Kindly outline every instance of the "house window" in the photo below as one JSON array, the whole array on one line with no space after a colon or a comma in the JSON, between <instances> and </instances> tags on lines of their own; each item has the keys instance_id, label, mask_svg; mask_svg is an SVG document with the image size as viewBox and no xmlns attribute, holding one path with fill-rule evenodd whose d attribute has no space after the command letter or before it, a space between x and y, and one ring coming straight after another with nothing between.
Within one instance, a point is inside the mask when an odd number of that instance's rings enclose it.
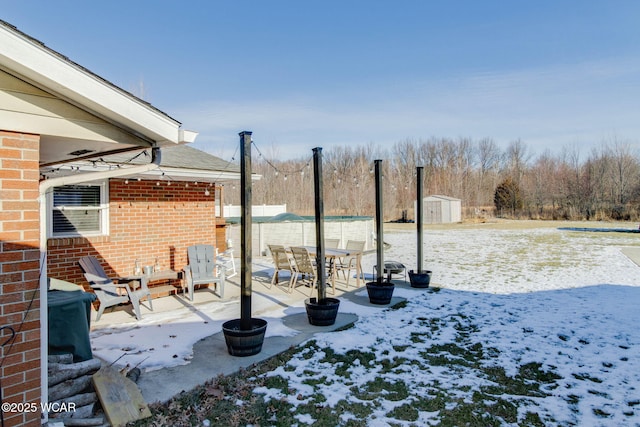
<instances>
[{"instance_id":1,"label":"house window","mask_svg":"<svg viewBox=\"0 0 640 427\"><path fill-rule=\"evenodd\" d=\"M98 184L55 186L50 196L50 237L56 237L87 236L104 235L108 233L108 210L107 183L103 182Z\"/></svg>"}]
</instances>

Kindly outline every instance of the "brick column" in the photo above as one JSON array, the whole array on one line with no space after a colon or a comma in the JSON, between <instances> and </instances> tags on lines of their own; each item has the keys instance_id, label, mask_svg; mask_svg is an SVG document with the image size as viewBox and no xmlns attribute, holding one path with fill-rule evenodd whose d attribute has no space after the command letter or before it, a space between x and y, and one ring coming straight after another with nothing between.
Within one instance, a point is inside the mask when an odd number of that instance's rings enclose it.
<instances>
[{"instance_id":1,"label":"brick column","mask_svg":"<svg viewBox=\"0 0 640 427\"><path fill-rule=\"evenodd\" d=\"M37 405L39 410L41 394L40 322L39 273L40 269L38 184L39 180L39 136L0 131L0 327L4 328L0 333L0 342L5 342L0 351L3 402ZM40 426L40 410L23 412L7 412L3 414L5 426ZM16 332L14 340L6 342L10 337L10 328Z\"/></svg>"}]
</instances>

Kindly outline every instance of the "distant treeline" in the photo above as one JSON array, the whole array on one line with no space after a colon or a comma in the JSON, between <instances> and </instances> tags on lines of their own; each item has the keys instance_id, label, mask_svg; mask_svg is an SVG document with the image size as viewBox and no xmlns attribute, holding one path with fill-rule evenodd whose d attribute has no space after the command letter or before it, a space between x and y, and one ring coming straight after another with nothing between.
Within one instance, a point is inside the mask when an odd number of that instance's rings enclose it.
<instances>
[{"instance_id":1,"label":"distant treeline","mask_svg":"<svg viewBox=\"0 0 640 427\"><path fill-rule=\"evenodd\" d=\"M466 138L453 139L433 138L426 140L404 140L385 150L373 145L335 147L323 150L324 209L326 215L375 215L375 199L373 165L374 159L382 159L384 191L383 195L385 221L400 218L405 210L412 219L416 194L416 166L424 166L424 195L444 195L462 199L464 219L494 215L512 218L586 220L638 220L640 216L640 159L629 144L615 140L603 143L597 148L584 153L578 145L563 148L559 154L544 153L534 156L526 143L516 140L503 150L491 139L474 140ZM275 153L269 159L261 153L252 160L253 172L262 175L262 179L253 184L253 204L287 204L287 211L303 215L314 215L313 164L311 155L306 159L280 161ZM240 193L227 187L224 203L239 203Z\"/></svg>"}]
</instances>

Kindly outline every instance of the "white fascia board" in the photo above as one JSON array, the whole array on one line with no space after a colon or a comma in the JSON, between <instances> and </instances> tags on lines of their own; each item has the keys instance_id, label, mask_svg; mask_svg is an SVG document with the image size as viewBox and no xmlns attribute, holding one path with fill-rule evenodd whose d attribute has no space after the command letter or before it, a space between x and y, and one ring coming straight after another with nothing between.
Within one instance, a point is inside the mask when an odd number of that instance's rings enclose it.
<instances>
[{"instance_id":1,"label":"white fascia board","mask_svg":"<svg viewBox=\"0 0 640 427\"><path fill-rule=\"evenodd\" d=\"M196 181L207 182L236 181L240 181L240 173L231 171L210 171L199 169L173 168L158 166L159 167L141 172L133 173L133 169L130 173L121 174L121 177L151 179L160 179L168 181ZM118 169L117 165L110 165L99 163L93 164L89 162L71 162L59 165L58 173L50 172L46 174L53 178L56 174L64 175L85 174L88 176L95 173L101 173ZM252 181L258 181L263 177L259 174L252 174ZM129 166L123 166L121 170L126 171ZM56 170L56 166L51 166L50 169Z\"/></svg>"},{"instance_id":2,"label":"white fascia board","mask_svg":"<svg viewBox=\"0 0 640 427\"><path fill-rule=\"evenodd\" d=\"M180 129L179 140L180 143L190 143L194 142L199 133L197 132L186 130Z\"/></svg>"},{"instance_id":3,"label":"white fascia board","mask_svg":"<svg viewBox=\"0 0 640 427\"><path fill-rule=\"evenodd\" d=\"M227 180L240 180L240 173L231 171L211 171L199 169L174 168L158 166L160 167L140 173L135 173L127 174L126 177L133 178L139 177L145 179L158 179L182 181L202 181L211 182ZM61 172L65 174L90 173L100 172L117 169L117 165L109 165L96 163L95 167L86 163L72 163L61 165ZM252 180L260 179L261 175L253 174ZM127 166L123 166L122 169L126 170Z\"/></svg>"},{"instance_id":4,"label":"white fascia board","mask_svg":"<svg viewBox=\"0 0 640 427\"><path fill-rule=\"evenodd\" d=\"M203 181L212 182L232 180L240 180L240 172L224 171L209 171L197 169L171 168L161 167L154 170L148 171L141 175L148 178L153 178L164 177L164 179L169 180L174 179L178 181ZM252 180L259 179L259 175L253 175Z\"/></svg>"},{"instance_id":5,"label":"white fascia board","mask_svg":"<svg viewBox=\"0 0 640 427\"><path fill-rule=\"evenodd\" d=\"M24 35L10 29L4 25L0 25L0 65L24 78L44 90L49 91L114 123L129 129L154 142L164 145L181 143L182 134L179 122L85 70Z\"/></svg>"}]
</instances>

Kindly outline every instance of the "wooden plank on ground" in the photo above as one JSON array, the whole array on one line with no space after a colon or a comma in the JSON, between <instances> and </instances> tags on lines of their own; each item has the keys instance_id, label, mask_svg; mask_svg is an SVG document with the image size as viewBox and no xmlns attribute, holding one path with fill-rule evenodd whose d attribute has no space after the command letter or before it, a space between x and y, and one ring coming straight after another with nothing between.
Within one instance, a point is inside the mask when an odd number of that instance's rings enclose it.
<instances>
[{"instance_id":1,"label":"wooden plank on ground","mask_svg":"<svg viewBox=\"0 0 640 427\"><path fill-rule=\"evenodd\" d=\"M125 426L129 422L145 418L150 417L151 413L140 391L135 383L120 373L118 368L111 366L103 366L100 370L93 375L93 379L94 387L109 422L115 427Z\"/></svg>"}]
</instances>

